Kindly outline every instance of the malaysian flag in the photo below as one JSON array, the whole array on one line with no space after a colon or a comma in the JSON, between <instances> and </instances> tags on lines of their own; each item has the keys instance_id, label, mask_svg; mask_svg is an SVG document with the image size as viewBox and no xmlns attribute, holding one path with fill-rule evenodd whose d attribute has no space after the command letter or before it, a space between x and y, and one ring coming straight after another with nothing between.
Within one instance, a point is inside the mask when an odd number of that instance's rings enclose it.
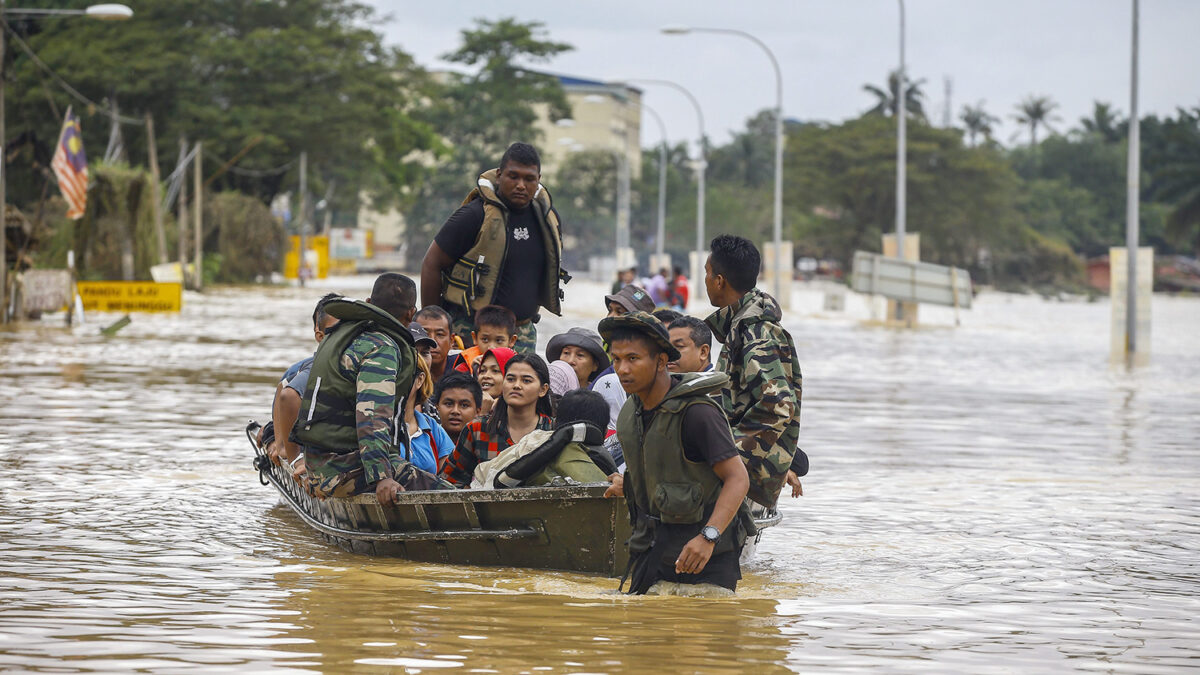
<instances>
[{"instance_id":1,"label":"malaysian flag","mask_svg":"<svg viewBox=\"0 0 1200 675\"><path fill-rule=\"evenodd\" d=\"M88 177L87 161L83 146L79 118L68 108L60 136L52 162L52 167L62 193L69 206L67 217L73 219L80 219L86 210Z\"/></svg>"}]
</instances>

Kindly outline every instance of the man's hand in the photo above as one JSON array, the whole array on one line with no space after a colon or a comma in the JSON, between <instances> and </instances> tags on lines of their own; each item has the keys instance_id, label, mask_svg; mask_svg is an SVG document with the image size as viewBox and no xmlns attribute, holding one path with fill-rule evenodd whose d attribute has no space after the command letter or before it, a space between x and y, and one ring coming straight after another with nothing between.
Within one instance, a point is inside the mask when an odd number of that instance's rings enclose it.
<instances>
[{"instance_id":1,"label":"man's hand","mask_svg":"<svg viewBox=\"0 0 1200 675\"><path fill-rule=\"evenodd\" d=\"M488 393L483 391L482 400L482 404L479 410L478 416L489 415L496 400Z\"/></svg>"},{"instance_id":2,"label":"man's hand","mask_svg":"<svg viewBox=\"0 0 1200 675\"><path fill-rule=\"evenodd\" d=\"M278 466L282 466L282 451L276 438L269 443L265 450L267 456L272 463Z\"/></svg>"},{"instance_id":3,"label":"man's hand","mask_svg":"<svg viewBox=\"0 0 1200 675\"><path fill-rule=\"evenodd\" d=\"M298 484L303 485L306 472L306 464L304 456L302 455L297 457L291 465L292 477Z\"/></svg>"},{"instance_id":4,"label":"man's hand","mask_svg":"<svg viewBox=\"0 0 1200 675\"><path fill-rule=\"evenodd\" d=\"M257 447L262 448L262 444L265 427L260 425L257 432L255 435L255 443Z\"/></svg>"},{"instance_id":5,"label":"man's hand","mask_svg":"<svg viewBox=\"0 0 1200 675\"><path fill-rule=\"evenodd\" d=\"M380 504L385 505L390 505L395 503L395 499L397 494L404 491L404 487L391 478L383 478L377 483L376 492L376 497Z\"/></svg>"},{"instance_id":6,"label":"man's hand","mask_svg":"<svg viewBox=\"0 0 1200 675\"><path fill-rule=\"evenodd\" d=\"M676 561L675 570L677 574L698 574L703 570L710 558L714 549L715 543L707 540L701 535L696 535L685 545Z\"/></svg>"},{"instance_id":7,"label":"man's hand","mask_svg":"<svg viewBox=\"0 0 1200 675\"><path fill-rule=\"evenodd\" d=\"M803 495L802 485L796 473L789 469L786 475L786 484L792 487L791 497L796 498Z\"/></svg>"},{"instance_id":8,"label":"man's hand","mask_svg":"<svg viewBox=\"0 0 1200 675\"><path fill-rule=\"evenodd\" d=\"M607 477L611 484L606 490L604 497L609 498L622 497L624 496L623 487L623 475L619 473L613 473Z\"/></svg>"}]
</instances>

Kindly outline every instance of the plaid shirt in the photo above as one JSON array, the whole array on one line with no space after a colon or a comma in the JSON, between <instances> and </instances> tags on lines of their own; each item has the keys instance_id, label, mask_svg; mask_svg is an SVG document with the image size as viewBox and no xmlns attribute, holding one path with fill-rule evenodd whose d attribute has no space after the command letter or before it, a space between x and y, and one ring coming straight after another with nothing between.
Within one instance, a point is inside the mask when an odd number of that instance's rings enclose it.
<instances>
[{"instance_id":1,"label":"plaid shirt","mask_svg":"<svg viewBox=\"0 0 1200 675\"><path fill-rule=\"evenodd\" d=\"M513 440L505 434L502 445L499 438L488 433L483 429L490 417L486 416L469 423L464 427L452 454L442 464L440 474L443 478L458 487L470 487L475 467L482 462L493 459L504 449L514 444ZM553 422L551 417L541 414L535 428L539 430L552 430Z\"/></svg>"}]
</instances>

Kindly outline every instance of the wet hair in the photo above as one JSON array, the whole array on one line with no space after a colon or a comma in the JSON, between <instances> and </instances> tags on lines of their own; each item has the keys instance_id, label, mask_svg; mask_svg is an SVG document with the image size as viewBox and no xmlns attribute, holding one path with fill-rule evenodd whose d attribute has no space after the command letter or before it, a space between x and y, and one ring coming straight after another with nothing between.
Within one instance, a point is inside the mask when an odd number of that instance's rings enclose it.
<instances>
[{"instance_id":1,"label":"wet hair","mask_svg":"<svg viewBox=\"0 0 1200 675\"><path fill-rule=\"evenodd\" d=\"M505 334L510 336L516 334L516 319L514 313L506 307L498 305L487 305L477 310L475 317L475 321L476 328L484 325L504 328Z\"/></svg>"},{"instance_id":2,"label":"wet hair","mask_svg":"<svg viewBox=\"0 0 1200 675\"><path fill-rule=\"evenodd\" d=\"M761 256L754 244L747 239L733 235L719 235L713 239L710 245L710 259L713 274L723 276L733 289L741 293L746 293L755 286L761 265Z\"/></svg>"},{"instance_id":3,"label":"wet hair","mask_svg":"<svg viewBox=\"0 0 1200 675\"><path fill-rule=\"evenodd\" d=\"M417 295L415 282L403 274L388 272L380 275L376 280L373 286L370 298L372 304L399 319L410 309L416 306Z\"/></svg>"},{"instance_id":4,"label":"wet hair","mask_svg":"<svg viewBox=\"0 0 1200 675\"><path fill-rule=\"evenodd\" d=\"M453 321L449 313L441 307L436 305L431 305L421 309L415 313L414 320L425 319L444 320L448 328L452 327Z\"/></svg>"},{"instance_id":5,"label":"wet hair","mask_svg":"<svg viewBox=\"0 0 1200 675\"><path fill-rule=\"evenodd\" d=\"M509 162L527 166L534 166L538 168L540 173L541 166L540 157L537 151L532 145L521 142L517 142L510 145L504 152L500 161L499 168L502 171Z\"/></svg>"},{"instance_id":6,"label":"wet hair","mask_svg":"<svg viewBox=\"0 0 1200 675\"><path fill-rule=\"evenodd\" d=\"M685 328L689 329L689 336L693 343L698 347L702 345L711 345L712 339L712 332L708 325L703 321L695 317L689 316L681 316L669 324L669 329L680 328Z\"/></svg>"},{"instance_id":7,"label":"wet hair","mask_svg":"<svg viewBox=\"0 0 1200 675\"><path fill-rule=\"evenodd\" d=\"M652 315L661 322L664 326L668 326L682 315L681 313L671 309L663 308L654 311Z\"/></svg>"},{"instance_id":8,"label":"wet hair","mask_svg":"<svg viewBox=\"0 0 1200 675\"><path fill-rule=\"evenodd\" d=\"M461 389L468 391L474 399L477 407L482 406L482 389L477 380L468 373L456 372L446 375L437 382L435 386L433 400L436 404L440 401L444 392L448 390Z\"/></svg>"},{"instance_id":9,"label":"wet hair","mask_svg":"<svg viewBox=\"0 0 1200 675\"><path fill-rule=\"evenodd\" d=\"M577 422L587 422L602 430L607 428L610 416L609 405L605 398L598 392L585 389L577 389L565 393L558 402L557 407L554 428L558 429Z\"/></svg>"},{"instance_id":10,"label":"wet hair","mask_svg":"<svg viewBox=\"0 0 1200 675\"><path fill-rule=\"evenodd\" d=\"M326 304L332 300L340 299L345 297L339 294L331 292L322 297L317 303L313 313L313 321L314 327L319 329L328 317L328 315L325 311Z\"/></svg>"},{"instance_id":11,"label":"wet hair","mask_svg":"<svg viewBox=\"0 0 1200 675\"><path fill-rule=\"evenodd\" d=\"M540 382L539 387L550 383L549 369L544 359L535 354L522 354L518 353L509 359L504 368L505 378L514 364L525 363L533 369ZM508 405L502 395L495 403L492 411L484 425L484 430L490 434L498 434L503 433L506 438L508 434ZM539 397L536 403L536 412L550 416L554 415L548 389L546 393Z\"/></svg>"},{"instance_id":12,"label":"wet hair","mask_svg":"<svg viewBox=\"0 0 1200 675\"><path fill-rule=\"evenodd\" d=\"M666 353L660 344L643 332L629 327L619 327L612 330L608 336L608 342L610 346L618 342L629 341L635 341L640 343L647 348L651 357Z\"/></svg>"}]
</instances>

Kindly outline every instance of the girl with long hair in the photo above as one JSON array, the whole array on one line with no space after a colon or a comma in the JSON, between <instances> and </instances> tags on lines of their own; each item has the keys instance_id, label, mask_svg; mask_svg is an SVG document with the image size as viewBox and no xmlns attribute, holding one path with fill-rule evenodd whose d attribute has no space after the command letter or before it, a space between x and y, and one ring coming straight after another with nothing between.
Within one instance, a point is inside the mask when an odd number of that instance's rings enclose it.
<instances>
[{"instance_id":1,"label":"girl with long hair","mask_svg":"<svg viewBox=\"0 0 1200 675\"><path fill-rule=\"evenodd\" d=\"M516 354L505 363L501 397L496 402L491 413L475 420L464 427L454 451L441 467L441 476L458 487L469 487L476 465L491 459L535 429L551 430L553 422L549 393L550 381L548 366L540 356Z\"/></svg>"}]
</instances>

